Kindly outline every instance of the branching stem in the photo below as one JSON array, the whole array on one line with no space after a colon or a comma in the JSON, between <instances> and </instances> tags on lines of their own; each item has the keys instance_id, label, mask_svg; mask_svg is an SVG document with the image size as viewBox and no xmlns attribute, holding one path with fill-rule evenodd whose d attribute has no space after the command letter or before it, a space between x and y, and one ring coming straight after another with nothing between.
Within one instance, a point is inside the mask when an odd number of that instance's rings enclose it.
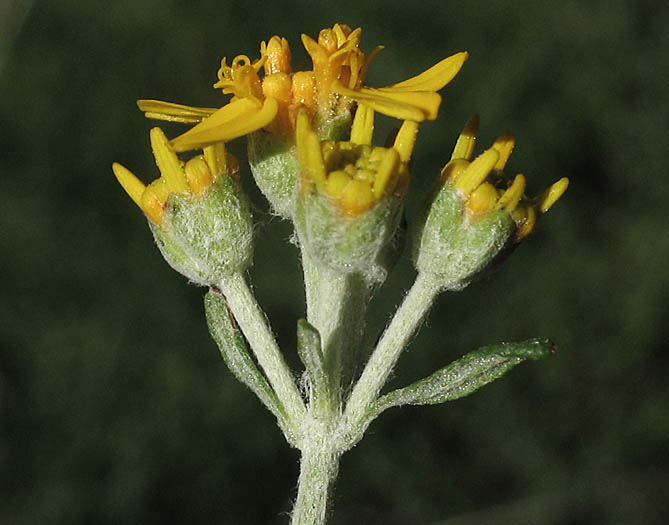
<instances>
[{"instance_id":1,"label":"branching stem","mask_svg":"<svg viewBox=\"0 0 669 525\"><path fill-rule=\"evenodd\" d=\"M234 316L277 396L285 408L290 419L293 432L297 432L305 418L306 410L295 381L280 351L267 319L257 302L244 277L241 273L236 273L220 283L220 289L225 296L229 306Z\"/></svg>"}]
</instances>

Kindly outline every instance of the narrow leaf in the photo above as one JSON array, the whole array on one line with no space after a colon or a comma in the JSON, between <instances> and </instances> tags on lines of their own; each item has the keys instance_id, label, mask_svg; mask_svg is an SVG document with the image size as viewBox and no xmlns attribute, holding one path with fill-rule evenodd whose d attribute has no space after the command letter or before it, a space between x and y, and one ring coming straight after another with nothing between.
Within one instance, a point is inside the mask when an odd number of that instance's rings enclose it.
<instances>
[{"instance_id":1,"label":"narrow leaf","mask_svg":"<svg viewBox=\"0 0 669 525\"><path fill-rule=\"evenodd\" d=\"M312 385L312 393L316 403L326 402L329 396L329 382L322 350L320 334L317 329L303 319L299 319L297 326L297 344L298 354L304 365Z\"/></svg>"},{"instance_id":2,"label":"narrow leaf","mask_svg":"<svg viewBox=\"0 0 669 525\"><path fill-rule=\"evenodd\" d=\"M208 327L211 335L217 344L228 367L235 377L253 391L267 408L283 423L286 419L283 407L266 379L249 354L246 342L241 332L238 328L228 307L224 295L217 291L210 289L205 298L205 308Z\"/></svg>"},{"instance_id":3,"label":"narrow leaf","mask_svg":"<svg viewBox=\"0 0 669 525\"><path fill-rule=\"evenodd\" d=\"M436 404L461 398L470 394L501 376L517 365L526 360L536 360L550 355L554 350L554 344L548 339L534 339L518 343L504 343L483 347L468 354L431 375L406 387L391 392L378 399L371 409L371 418L375 417L387 408L409 404L414 405Z\"/></svg>"}]
</instances>

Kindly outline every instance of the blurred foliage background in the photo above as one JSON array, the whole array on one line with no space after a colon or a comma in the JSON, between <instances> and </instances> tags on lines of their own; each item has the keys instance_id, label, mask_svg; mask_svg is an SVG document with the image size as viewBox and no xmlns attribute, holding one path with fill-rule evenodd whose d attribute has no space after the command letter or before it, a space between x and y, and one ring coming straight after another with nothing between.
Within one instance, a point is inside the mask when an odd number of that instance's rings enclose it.
<instances>
[{"instance_id":1,"label":"blurred foliage background","mask_svg":"<svg viewBox=\"0 0 669 525\"><path fill-rule=\"evenodd\" d=\"M472 112L482 114L481 145L508 128L516 133L518 144L509 168L527 174L532 195L565 174L572 180L566 195L494 276L457 294L442 295L427 324L401 361L392 385L404 386L482 344L541 336L553 337L560 349L553 358L521 367L467 399L440 406L396 409L381 416L361 443L343 459L335 500L333 524L666 523L669 516L669 403L667 337L669 286L667 217L669 8L660 0L442 2L252 2L125 0L107 3L66 0L8 0L0 11L0 253L0 523L285 523L295 491L299 460L251 393L231 377L204 325L201 289L190 286L162 261L141 214L115 182L109 165L118 160L151 181L157 174L148 143L149 122L135 109L136 98L156 98L203 106L221 106L224 100L212 87L221 56L257 55L259 41L278 33L292 41L295 65L307 60L298 38L339 21L364 28L363 49L386 44L368 77L369 85L384 85L410 77L451 53L466 49L472 56L457 79L446 88L439 121L422 125L407 208L409 217L445 161L464 121ZM270 216L247 171L244 176L257 206L258 238L252 281L292 364L296 365L294 327L304 310L301 277L289 225ZM375 339L414 275L406 256L374 303L370 339ZM243 158L243 140L230 147Z\"/></svg>"}]
</instances>

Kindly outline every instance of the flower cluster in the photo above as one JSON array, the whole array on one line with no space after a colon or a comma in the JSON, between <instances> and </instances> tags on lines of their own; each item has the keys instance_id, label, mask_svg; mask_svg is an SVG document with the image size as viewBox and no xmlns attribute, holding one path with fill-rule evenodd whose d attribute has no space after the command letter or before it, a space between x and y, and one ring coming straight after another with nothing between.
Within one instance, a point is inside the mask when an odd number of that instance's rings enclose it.
<instances>
[{"instance_id":1,"label":"flower cluster","mask_svg":"<svg viewBox=\"0 0 669 525\"><path fill-rule=\"evenodd\" d=\"M421 121L436 119L442 99L438 92L455 77L468 57L466 51L451 55L420 74L387 87L375 88L364 84L367 71L380 46L367 55L361 49L362 31L337 24L321 31L316 40L302 34L302 43L311 59L311 69L294 71L288 40L275 36L261 43L259 57L254 60L245 55L222 59L214 87L231 99L220 108L204 108L154 100L139 100L138 105L148 118L193 125L170 141L158 127L151 130L150 141L161 177L147 185L117 162L112 169L122 187L145 214L157 244L167 263L194 283L211 288L204 299L209 329L232 373L254 392L275 417L288 442L302 451L302 467L292 523L323 524L340 456L359 441L372 420L389 407L410 404L433 404L463 397L500 376L522 361L548 356L554 347L548 339L487 346L404 388L380 395L399 357L441 290L462 290L534 230L538 216L549 210L565 191L569 181L563 177L536 198L527 197L525 175L508 178L504 173L516 141L510 133L500 136L488 149L473 159L478 127L476 115L467 122L450 157L415 218L404 228L404 199L410 185L411 160ZM297 349L305 370L299 383L288 367L266 318L244 275L252 260L254 227L249 202L240 183L237 159L226 152L225 143L246 135L252 176L275 214L292 221L302 260L307 307L306 318L298 321ZM372 296L397 259L408 237L417 277L362 367L358 361L365 336L366 310ZM381 147L373 142L376 112L402 121Z\"/></svg>"},{"instance_id":2,"label":"flower cluster","mask_svg":"<svg viewBox=\"0 0 669 525\"><path fill-rule=\"evenodd\" d=\"M223 143L246 134L249 138L249 161L257 183L277 214L295 221L299 240L307 252L324 265L348 269L375 268L385 246L393 242L402 214L402 201L409 183L409 163L420 121L436 118L442 97L436 92L453 79L469 56L466 52L455 53L413 78L382 88L368 87L364 82L370 63L382 48L378 46L366 56L360 48L362 31L338 24L322 30L316 40L302 34L302 42L312 61L311 70L293 71L288 40L275 36L260 44L260 56L255 61L242 54L230 61L223 57L215 86L232 99L219 109L187 106L153 100L140 100L137 105L150 118L195 125L169 142L157 127L150 132L153 149L162 176L146 187L130 172L116 163L113 170L124 188L159 231L170 231L170 195L202 197L222 173L236 177L236 160L224 152ZM479 117L472 117L459 137L450 160L443 169L437 190L414 230L414 257L417 268L441 275L447 288L461 286L487 265L510 239L518 241L533 231L538 214L546 212L566 189L567 179L561 179L537 199L525 198L525 177L519 174L507 185L503 172L515 143L512 135L503 135L485 152L472 161ZM390 147L373 146L374 114L378 112L404 121ZM194 149L204 151L183 164L176 154ZM245 225L251 219L235 213ZM229 217L231 212L219 209L219 213Z\"/></svg>"}]
</instances>

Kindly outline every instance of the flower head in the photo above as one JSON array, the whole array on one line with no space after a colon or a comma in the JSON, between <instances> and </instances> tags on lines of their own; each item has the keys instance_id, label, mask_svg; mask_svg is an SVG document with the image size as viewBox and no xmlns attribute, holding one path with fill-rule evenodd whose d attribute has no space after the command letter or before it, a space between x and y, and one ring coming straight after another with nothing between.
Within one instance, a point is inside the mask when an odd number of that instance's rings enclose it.
<instances>
[{"instance_id":1,"label":"flower head","mask_svg":"<svg viewBox=\"0 0 669 525\"><path fill-rule=\"evenodd\" d=\"M193 107L151 100L138 100L139 107L150 118L197 124L194 128L173 140L175 151L195 149L214 142L225 141L262 129L275 133L293 136L299 109L306 108L312 116L321 137L326 138L339 118L347 118L356 102L361 102L378 112L406 120L419 121L436 118L441 98L436 92L452 80L468 57L466 52L458 53L447 58L415 77L385 88L371 88L364 85L364 79L371 61L382 48L378 45L367 57L360 48L362 29L351 30L347 25L336 24L321 31L316 41L303 33L302 42L312 61L312 70L292 71L290 47L286 39L275 36L260 45L260 58L254 61L245 55L238 55L229 65L225 57L222 61L215 87L232 96L231 101L220 109Z\"/></svg>"},{"instance_id":2,"label":"flower head","mask_svg":"<svg viewBox=\"0 0 669 525\"><path fill-rule=\"evenodd\" d=\"M534 229L538 215L547 211L565 191L568 185L568 178L560 179L537 198L531 199L525 196L526 179L522 174L517 175L507 184L504 171L515 144L513 136L504 133L491 147L472 161L478 126L478 117L474 116L468 121L459 137L450 160L441 171L441 177L414 235L414 261L418 270L433 275L445 288L459 289L465 286L493 262L504 249L525 237Z\"/></svg>"},{"instance_id":3,"label":"flower head","mask_svg":"<svg viewBox=\"0 0 669 525\"><path fill-rule=\"evenodd\" d=\"M523 174L518 174L510 181L505 176L504 170L516 143L513 135L506 133L500 136L491 147L471 162L478 129L479 118L475 115L469 119L458 139L450 160L443 168L441 174L444 179L451 178L465 202L465 207L468 218L474 220L482 215L495 210L504 211L510 215L516 226L516 240L521 240L534 230L538 215L545 213L552 207L567 189L569 181L565 176L553 184L536 198L529 198L525 195L526 179Z\"/></svg>"},{"instance_id":4,"label":"flower head","mask_svg":"<svg viewBox=\"0 0 669 525\"><path fill-rule=\"evenodd\" d=\"M158 128L153 128L150 135L153 151L161 176L146 187L129 169L117 163L112 166L115 176L127 193L146 215L155 239L164 257L171 266L194 282L203 285L213 286L232 273L244 270L250 263L252 251L252 223L248 203L237 178L238 168L236 158L226 153L223 143L206 146L202 155L195 156L185 163L181 162L162 131Z\"/></svg>"},{"instance_id":5,"label":"flower head","mask_svg":"<svg viewBox=\"0 0 669 525\"><path fill-rule=\"evenodd\" d=\"M403 198L409 182L409 163L416 136L418 123L406 120L396 135L392 148L372 146L372 134L374 126L374 109L360 103L356 112L349 141L321 140L312 128L307 111L301 111L297 118L296 136L300 173L296 221L299 240L317 263L345 272L360 272L370 284L379 282L385 277L392 258L388 256L401 219Z\"/></svg>"}]
</instances>

